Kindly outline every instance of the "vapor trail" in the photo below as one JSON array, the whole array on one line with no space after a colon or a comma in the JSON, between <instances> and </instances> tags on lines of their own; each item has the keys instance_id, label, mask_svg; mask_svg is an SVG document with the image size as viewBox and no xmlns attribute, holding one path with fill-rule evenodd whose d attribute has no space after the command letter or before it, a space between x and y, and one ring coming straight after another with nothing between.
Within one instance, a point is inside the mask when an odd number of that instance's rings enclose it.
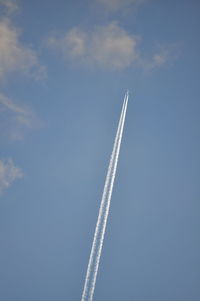
<instances>
[{"instance_id":1,"label":"vapor trail","mask_svg":"<svg viewBox=\"0 0 200 301\"><path fill-rule=\"evenodd\" d=\"M118 160L121 142L126 113L128 101L128 91L125 95L119 122L112 152L108 169L104 187L98 218L96 226L95 231L93 242L86 274L85 282L83 291L81 301L92 301L95 288L96 279L101 255L105 232L107 220L109 212L111 198L116 171Z\"/></svg>"}]
</instances>

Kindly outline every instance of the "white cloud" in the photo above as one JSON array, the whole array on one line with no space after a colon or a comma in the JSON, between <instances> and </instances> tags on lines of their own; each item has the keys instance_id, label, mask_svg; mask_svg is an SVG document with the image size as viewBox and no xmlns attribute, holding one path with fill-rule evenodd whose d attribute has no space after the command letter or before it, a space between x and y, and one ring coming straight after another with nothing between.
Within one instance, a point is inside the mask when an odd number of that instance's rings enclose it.
<instances>
[{"instance_id":1,"label":"white cloud","mask_svg":"<svg viewBox=\"0 0 200 301\"><path fill-rule=\"evenodd\" d=\"M96 0L97 4L98 3L105 9L109 12L115 12L119 10L121 10L125 8L135 7L139 5L140 4L141 4L146 0Z\"/></svg>"},{"instance_id":2,"label":"white cloud","mask_svg":"<svg viewBox=\"0 0 200 301\"><path fill-rule=\"evenodd\" d=\"M22 177L23 175L23 174L20 168L16 167L13 162L12 159L8 159L7 161L0 160L0 192L1 194L4 190L9 188L13 181L14 181L17 179Z\"/></svg>"},{"instance_id":3,"label":"white cloud","mask_svg":"<svg viewBox=\"0 0 200 301\"><path fill-rule=\"evenodd\" d=\"M0 118L1 135L7 136L8 137L14 140L18 140L22 139L25 133L28 129L32 129L38 126L38 121L32 111L28 108L24 106L16 104L12 100L0 93L0 114L1 120Z\"/></svg>"},{"instance_id":4,"label":"white cloud","mask_svg":"<svg viewBox=\"0 0 200 301\"><path fill-rule=\"evenodd\" d=\"M0 6L3 6L6 10L7 13L12 13L17 11L18 9L18 5L17 0L0 0Z\"/></svg>"},{"instance_id":5,"label":"white cloud","mask_svg":"<svg viewBox=\"0 0 200 301\"><path fill-rule=\"evenodd\" d=\"M143 52L139 46L142 42L142 38L129 33L115 22L112 22L104 26L99 26L90 31L86 31L78 27L74 27L62 36L57 34L50 35L48 39L48 46L56 49L61 52L64 57L68 62L71 61L76 64L79 63L86 65L98 67L109 70L122 70L135 64L146 71L152 70L172 61L177 58L179 51L179 45L175 44L161 45L154 45L156 46L154 51L151 50L151 56L144 48Z\"/></svg>"},{"instance_id":6,"label":"white cloud","mask_svg":"<svg viewBox=\"0 0 200 301\"><path fill-rule=\"evenodd\" d=\"M40 65L37 57L36 52L29 47L24 45L20 41L20 35L19 30L12 25L8 18L3 18L0 22L0 79L3 79L8 73L19 71L27 73L31 73L36 78L40 76L44 71L44 67Z\"/></svg>"},{"instance_id":7,"label":"white cloud","mask_svg":"<svg viewBox=\"0 0 200 301\"><path fill-rule=\"evenodd\" d=\"M100 26L95 28L94 31L88 32L82 30L76 27L67 32L64 36L60 38L52 35L49 39L49 45L56 48L59 48L67 59L74 59L75 61L79 60L81 62L99 66L100 67L112 69L122 69L128 66L138 59L138 54L137 50L138 38L134 36L129 34L114 21L106 26Z\"/></svg>"}]
</instances>

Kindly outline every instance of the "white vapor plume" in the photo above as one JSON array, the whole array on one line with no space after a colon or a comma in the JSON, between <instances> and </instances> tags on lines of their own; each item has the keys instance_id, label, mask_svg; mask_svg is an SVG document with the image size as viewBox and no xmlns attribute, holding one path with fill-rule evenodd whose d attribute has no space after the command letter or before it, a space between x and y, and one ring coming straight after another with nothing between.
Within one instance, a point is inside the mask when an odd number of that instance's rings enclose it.
<instances>
[{"instance_id":1,"label":"white vapor plume","mask_svg":"<svg viewBox=\"0 0 200 301\"><path fill-rule=\"evenodd\" d=\"M123 131L126 113L129 95L128 92L125 95L119 122L117 131L111 156L106 178L100 208L94 236L92 247L89 260L84 286L82 297L81 301L92 301L94 293L96 281L100 260L103 244L106 227L108 215L109 213L110 203L112 195L113 186L115 178L118 160L121 142Z\"/></svg>"}]
</instances>

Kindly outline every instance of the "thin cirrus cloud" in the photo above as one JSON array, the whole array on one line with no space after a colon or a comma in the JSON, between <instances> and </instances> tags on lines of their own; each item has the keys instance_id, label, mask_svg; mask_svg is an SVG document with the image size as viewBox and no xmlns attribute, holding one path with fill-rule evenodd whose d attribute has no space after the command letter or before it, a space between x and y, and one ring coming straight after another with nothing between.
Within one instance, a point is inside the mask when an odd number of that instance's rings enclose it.
<instances>
[{"instance_id":1,"label":"thin cirrus cloud","mask_svg":"<svg viewBox=\"0 0 200 301\"><path fill-rule=\"evenodd\" d=\"M22 170L14 165L14 164L11 158L7 160L0 160L0 195L4 190L8 189L15 180L21 178L23 175Z\"/></svg>"},{"instance_id":2,"label":"thin cirrus cloud","mask_svg":"<svg viewBox=\"0 0 200 301\"><path fill-rule=\"evenodd\" d=\"M166 48L161 49L157 52L153 54L151 58L145 59L139 49L139 43L142 39L140 37L130 34L115 22L112 22L107 25L97 27L92 31L85 31L78 27L74 27L62 36L60 36L53 34L48 38L48 44L49 46L58 50L63 54L64 58L75 63L79 62L83 64L103 68L103 69L118 70L124 69L136 63L141 67L149 70L162 65L167 61L169 56Z\"/></svg>"},{"instance_id":3,"label":"thin cirrus cloud","mask_svg":"<svg viewBox=\"0 0 200 301\"><path fill-rule=\"evenodd\" d=\"M0 93L0 112L1 122L0 120L1 135L11 139L12 140L21 140L29 129L33 129L38 127L40 124L39 120L38 120L33 112L29 108L22 105L17 104L11 100L11 99Z\"/></svg>"},{"instance_id":4,"label":"thin cirrus cloud","mask_svg":"<svg viewBox=\"0 0 200 301\"><path fill-rule=\"evenodd\" d=\"M20 71L27 74L31 74L34 78L39 79L45 75L45 68L39 62L36 52L29 47L20 42L20 32L16 27L12 25L10 20L6 16L0 20L0 80L5 78L8 74L13 72Z\"/></svg>"}]
</instances>

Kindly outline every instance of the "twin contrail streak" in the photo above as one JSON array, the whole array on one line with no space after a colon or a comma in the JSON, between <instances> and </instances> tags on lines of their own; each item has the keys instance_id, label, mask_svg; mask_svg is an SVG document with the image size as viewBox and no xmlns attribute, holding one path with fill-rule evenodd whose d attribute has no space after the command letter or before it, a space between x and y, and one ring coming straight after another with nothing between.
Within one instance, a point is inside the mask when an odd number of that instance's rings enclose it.
<instances>
[{"instance_id":1,"label":"twin contrail streak","mask_svg":"<svg viewBox=\"0 0 200 301\"><path fill-rule=\"evenodd\" d=\"M116 135L112 152L108 169L104 187L98 218L97 222L91 251L85 280L81 301L92 301L95 288L96 281L102 249L106 227L112 193L114 181L116 173L117 166L120 148L123 131L126 113L129 95L128 92L125 95L121 113Z\"/></svg>"}]
</instances>

